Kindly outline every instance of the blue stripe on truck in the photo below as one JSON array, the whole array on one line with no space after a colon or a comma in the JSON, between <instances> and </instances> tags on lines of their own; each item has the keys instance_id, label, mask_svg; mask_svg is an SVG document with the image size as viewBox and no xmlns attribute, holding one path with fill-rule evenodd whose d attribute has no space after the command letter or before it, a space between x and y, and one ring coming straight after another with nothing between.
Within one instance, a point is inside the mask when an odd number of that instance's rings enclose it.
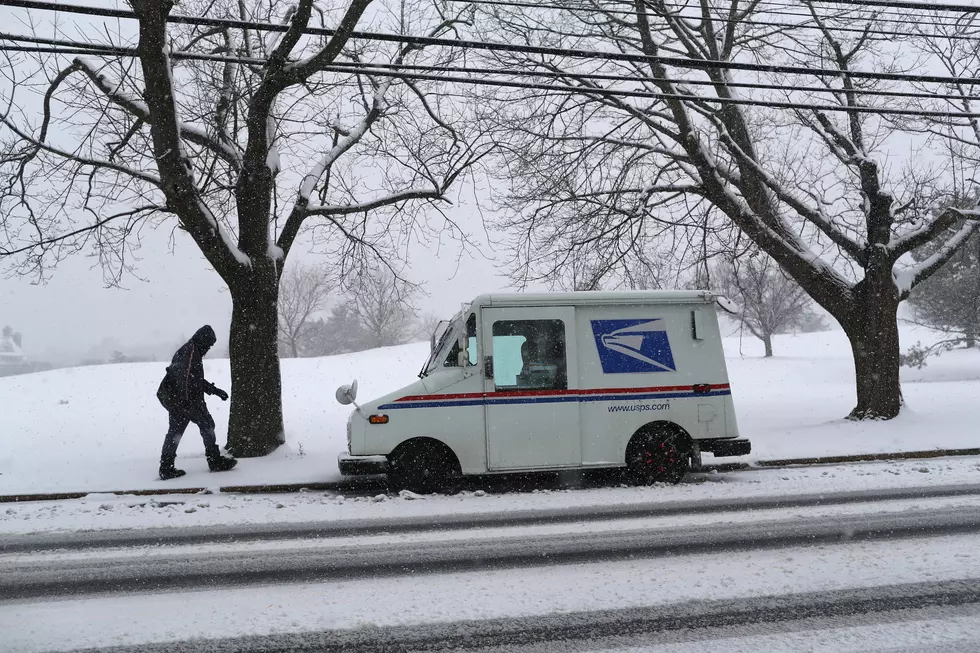
<instances>
[{"instance_id":1,"label":"blue stripe on truck","mask_svg":"<svg viewBox=\"0 0 980 653\"><path fill-rule=\"evenodd\" d=\"M455 400L445 400L389 403L379 406L377 410L390 410L414 408L456 407L484 405L524 404L543 403L572 402L619 401L633 401L650 399L700 398L732 395L730 389L716 390L706 393L685 392L641 394L593 395L554 395L519 397L506 397L494 398L493 393L489 393L482 398Z\"/></svg>"}]
</instances>

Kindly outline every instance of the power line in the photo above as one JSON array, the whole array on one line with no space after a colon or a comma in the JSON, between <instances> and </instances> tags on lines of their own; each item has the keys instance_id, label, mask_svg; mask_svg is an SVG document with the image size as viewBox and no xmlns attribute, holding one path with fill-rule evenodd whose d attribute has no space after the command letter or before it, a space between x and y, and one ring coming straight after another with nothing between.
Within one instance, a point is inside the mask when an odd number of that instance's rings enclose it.
<instances>
[{"instance_id":1,"label":"power line","mask_svg":"<svg viewBox=\"0 0 980 653\"><path fill-rule=\"evenodd\" d=\"M438 66L407 64L386 64L351 62L335 62L333 66L342 66L357 69L363 67L390 70L413 70L431 72L464 73L490 75L504 75L559 79L563 77L599 81L609 81L655 83L662 80L653 77L617 75L610 74L561 71L524 71L493 68ZM725 83L725 87L750 89L801 92L838 95L850 92L858 96L956 100L980 100L980 95L943 93L931 93L860 89L850 91L840 88L819 87L799 85L785 85L768 83L734 82ZM715 86L713 81L700 79L670 78L670 82L676 85Z\"/></svg>"},{"instance_id":2,"label":"power line","mask_svg":"<svg viewBox=\"0 0 980 653\"><path fill-rule=\"evenodd\" d=\"M854 12L863 9L870 11L877 9L875 16L896 16L893 22L905 22L911 24L920 23L921 16L910 17L906 10L912 7L911 3L890 2L886 0L849 0L845 2L837 2L837 0L811 0L816 4L834 4L851 6L855 9L842 9L841 12ZM763 8L774 13L782 13L786 15L795 15L800 9L800 3L777 0L760 0L756 6ZM960 5L948 5L919 2L916 8L923 10L956 14L962 15L980 13L980 8L974 7L967 7L968 11L955 10L950 7L964 7Z\"/></svg>"},{"instance_id":3,"label":"power line","mask_svg":"<svg viewBox=\"0 0 980 653\"><path fill-rule=\"evenodd\" d=\"M651 57L639 54L541 46L519 45L504 43L401 35L385 33L353 31L350 38L375 41L526 54L534 54L637 63L655 63L693 70L738 70L754 72L794 74L821 77L840 77L941 84L980 83L980 79L932 75L913 75L901 73L883 73L864 71L842 71L834 69L810 68L799 66L774 65L694 59L678 57ZM134 12L130 11L35 0L0 0L0 4L14 7L125 19L138 20ZM285 32L289 26L265 22L177 15L168 17L169 22L189 25ZM307 27L303 32L308 35L334 36L336 29Z\"/></svg>"},{"instance_id":4,"label":"power line","mask_svg":"<svg viewBox=\"0 0 980 653\"><path fill-rule=\"evenodd\" d=\"M447 66L359 62L335 62L332 66L348 68L356 72L364 68L379 70L404 70L431 73L458 73L476 75L496 75L553 79L572 78L585 80L642 83L656 83L663 80L646 76L633 76L588 72L520 70L466 66ZM886 90L856 89L849 91L839 88L731 81L726 87L737 88L839 95L847 93L860 96L950 100L980 100L980 96L969 94L908 92ZM111 56L138 57L135 48L4 33L0 32L0 41L23 42L60 48L55 50L24 47L12 51L56 53L61 54L97 54ZM223 54L194 53L183 51L175 51L170 56L179 60L193 60L261 65L267 63L267 59L230 56ZM700 79L672 78L670 82L676 85L715 86L713 81Z\"/></svg>"},{"instance_id":5,"label":"power line","mask_svg":"<svg viewBox=\"0 0 980 653\"><path fill-rule=\"evenodd\" d=\"M680 57L650 57L646 55L568 48L521 45L483 41L473 41L421 36L408 36L375 32L356 32L351 33L351 38L378 41L524 54L533 54L636 63L654 63L694 70L731 70L838 78L871 79L890 81L937 84L979 84L980 79L934 75L912 75L904 73L881 73L865 71L842 71L830 68L760 64L727 61L699 60ZM0 0L0 4L14 7L135 20L139 19L133 11L49 2L42 0ZM169 17L170 22L191 25L285 32L289 26L255 21L178 15ZM314 35L332 36L337 30L309 26L303 33Z\"/></svg>"},{"instance_id":6,"label":"power line","mask_svg":"<svg viewBox=\"0 0 980 653\"><path fill-rule=\"evenodd\" d=\"M598 13L612 15L635 16L638 12L628 9L616 9L601 7L576 6L548 3L538 3L516 0L447 0L451 2L477 5L565 11L575 13ZM882 12L876 15L876 20L903 25L922 25L949 26L948 22L937 20L910 19L900 12ZM753 18L733 18L726 16L711 16L711 20L718 22L735 22L739 24L779 27L793 27L801 29L820 30L819 26L763 21ZM799 5L794 5L771 2L764 2L759 4L782 8L765 11L779 17L797 17L812 21L813 17L810 13L795 11L785 11L785 9L797 9ZM686 15L680 13L686 11L697 11L697 7L676 7L677 12L672 16L689 20L704 20L700 14ZM896 32L888 31L887 35L908 36L915 36L918 34L907 32ZM860 29L834 27L835 31L860 32L865 31ZM845 20L844 16L821 16L827 20ZM659 16L660 14L649 11L644 11L649 15ZM876 30L875 33L885 34L885 31ZM889 18L891 14L898 18Z\"/></svg>"},{"instance_id":7,"label":"power line","mask_svg":"<svg viewBox=\"0 0 980 653\"><path fill-rule=\"evenodd\" d=\"M903 11L912 9L916 10L937 11L964 14L980 14L980 7L957 4L950 4L930 2L897 2L890 0L812 0L818 3L830 3L842 5L852 5L864 7L879 7L890 8Z\"/></svg>"},{"instance_id":8,"label":"power line","mask_svg":"<svg viewBox=\"0 0 980 653\"><path fill-rule=\"evenodd\" d=\"M498 80L485 78L479 79L438 74L402 72L377 68L365 64L355 70L349 65L330 65L322 67L324 72L385 77L414 81L432 81L473 85L614 97L662 100L676 100L714 104L814 111L958 119L980 118L980 113L881 108L865 106L846 107L841 105L734 98L710 97L681 93L666 93L568 85ZM65 48L54 46L19 46L1 45L0 51L28 52L136 57L136 49L121 47ZM254 63L262 61L256 59L176 52L170 55L176 59Z\"/></svg>"}]
</instances>

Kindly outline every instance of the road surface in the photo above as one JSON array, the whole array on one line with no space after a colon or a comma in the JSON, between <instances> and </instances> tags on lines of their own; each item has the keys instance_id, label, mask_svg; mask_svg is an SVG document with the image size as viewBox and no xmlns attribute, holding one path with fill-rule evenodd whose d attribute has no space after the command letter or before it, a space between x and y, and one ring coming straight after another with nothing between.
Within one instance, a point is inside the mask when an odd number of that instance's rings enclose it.
<instances>
[{"instance_id":1,"label":"road surface","mask_svg":"<svg viewBox=\"0 0 980 653\"><path fill-rule=\"evenodd\" d=\"M647 505L532 511L452 519L379 520L375 522L163 531L62 534L4 539L0 549L0 650L224 651L422 651L451 650L672 651L723 650L821 650L816 643L836 641L827 651L980 650L980 601L980 486L958 486L917 491L840 493L821 497L786 497L668 506Z\"/></svg>"}]
</instances>

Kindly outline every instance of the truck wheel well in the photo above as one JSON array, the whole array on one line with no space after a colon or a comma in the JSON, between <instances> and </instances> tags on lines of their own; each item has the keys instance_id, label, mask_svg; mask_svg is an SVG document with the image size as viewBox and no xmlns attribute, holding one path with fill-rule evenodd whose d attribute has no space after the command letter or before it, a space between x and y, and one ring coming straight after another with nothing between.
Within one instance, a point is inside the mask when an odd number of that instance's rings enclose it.
<instances>
[{"instance_id":1,"label":"truck wheel well","mask_svg":"<svg viewBox=\"0 0 980 653\"><path fill-rule=\"evenodd\" d=\"M654 421L641 426L632 436L626 448L624 459L628 460L631 449L634 446L641 440L641 436L668 433L680 435L688 450L689 451L693 449L693 439L690 435L684 428L673 422L669 421Z\"/></svg>"},{"instance_id":2,"label":"truck wheel well","mask_svg":"<svg viewBox=\"0 0 980 653\"><path fill-rule=\"evenodd\" d=\"M461 466L458 457L452 449L448 445L441 441L430 437L416 437L404 441L398 444L388 455L389 460L404 454L407 451L417 449L437 449L442 450L448 454L450 460L455 466L457 471L461 471Z\"/></svg>"},{"instance_id":3,"label":"truck wheel well","mask_svg":"<svg viewBox=\"0 0 980 653\"><path fill-rule=\"evenodd\" d=\"M625 455L627 478L635 485L650 485L654 483L679 483L693 464L693 440L685 429L672 422L666 421L659 421L646 424L635 432L626 448Z\"/></svg>"}]
</instances>

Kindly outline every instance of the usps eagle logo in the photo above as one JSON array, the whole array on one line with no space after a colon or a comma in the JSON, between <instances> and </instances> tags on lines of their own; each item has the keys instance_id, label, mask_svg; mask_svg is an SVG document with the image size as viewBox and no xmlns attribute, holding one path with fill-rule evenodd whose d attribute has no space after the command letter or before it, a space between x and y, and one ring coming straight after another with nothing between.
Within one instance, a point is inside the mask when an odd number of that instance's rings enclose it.
<instances>
[{"instance_id":1,"label":"usps eagle logo","mask_svg":"<svg viewBox=\"0 0 980 653\"><path fill-rule=\"evenodd\" d=\"M603 372L607 374L622 373L639 373L676 371L665 323L661 317L653 319L632 319L592 320L591 324Z\"/></svg>"}]
</instances>

